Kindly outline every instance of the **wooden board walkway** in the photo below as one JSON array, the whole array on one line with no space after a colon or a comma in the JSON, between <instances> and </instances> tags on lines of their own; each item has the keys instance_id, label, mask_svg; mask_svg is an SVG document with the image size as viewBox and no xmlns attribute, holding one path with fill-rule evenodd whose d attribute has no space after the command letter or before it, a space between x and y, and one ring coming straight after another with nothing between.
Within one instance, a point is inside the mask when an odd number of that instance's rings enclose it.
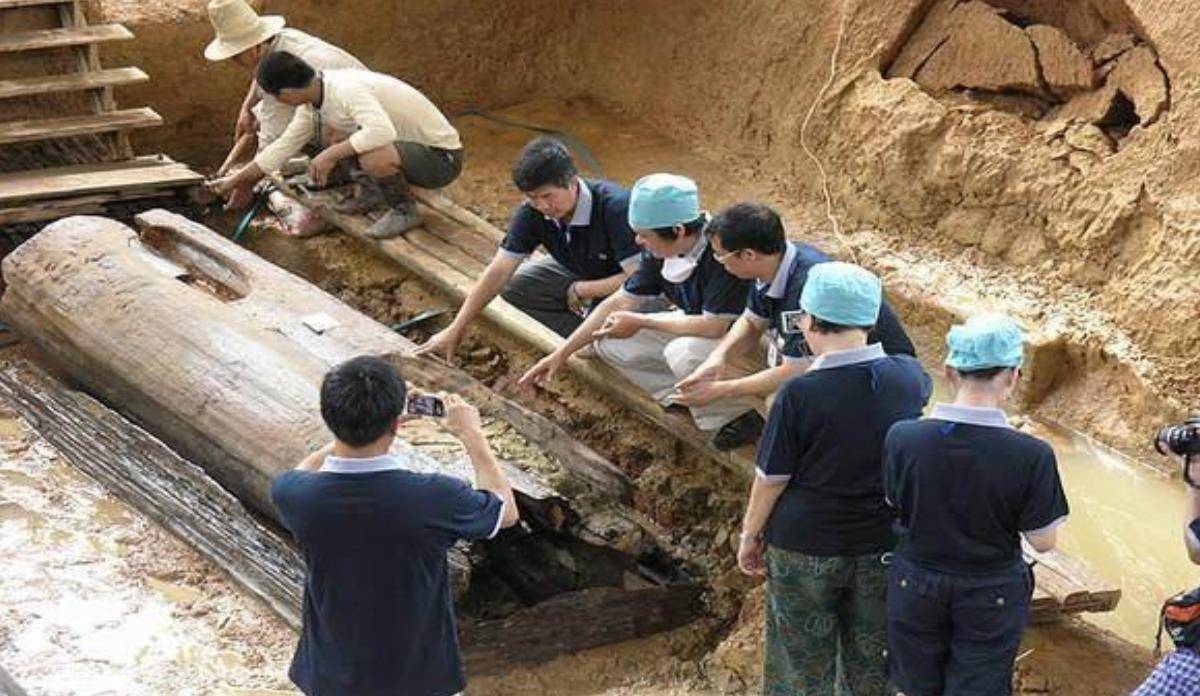
<instances>
[{"instance_id":1,"label":"wooden board walkway","mask_svg":"<svg viewBox=\"0 0 1200 696\"><path fill-rule=\"evenodd\" d=\"M277 177L276 182L285 192L310 206L331 224L375 248L460 303L496 249L503 232L438 192L415 190L426 224L397 239L378 241L364 236L371 220L366 217L341 215L331 208L336 195L328 191L313 192ZM686 415L667 412L641 390L601 361L571 358L570 370L593 388L620 403L645 420L717 462L748 477L753 475L754 448L747 447L732 453L720 453L706 445L704 435ZM1052 621L1065 614L1112 611L1121 597L1121 590L1099 580L1084 564L1060 552L1034 555L1036 584L1032 614L1034 622ZM551 352L563 339L498 297L485 310L483 316L505 332L540 351Z\"/></svg>"},{"instance_id":2,"label":"wooden board walkway","mask_svg":"<svg viewBox=\"0 0 1200 696\"><path fill-rule=\"evenodd\" d=\"M26 172L0 175L0 208L20 203L58 199L73 196L117 192L131 192L200 184L203 178L188 167L163 156L152 156L119 162L79 165L39 170L39 177L32 177Z\"/></svg>"}]
</instances>

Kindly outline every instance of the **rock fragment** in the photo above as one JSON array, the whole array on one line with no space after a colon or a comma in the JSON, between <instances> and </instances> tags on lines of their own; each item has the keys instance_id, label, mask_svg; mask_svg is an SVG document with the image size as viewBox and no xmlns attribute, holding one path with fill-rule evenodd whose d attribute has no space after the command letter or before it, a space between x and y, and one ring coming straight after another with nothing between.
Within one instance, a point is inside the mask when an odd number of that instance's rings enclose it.
<instances>
[{"instance_id":1,"label":"rock fragment","mask_svg":"<svg viewBox=\"0 0 1200 696\"><path fill-rule=\"evenodd\" d=\"M1155 122L1167 107L1168 95L1168 86L1166 76L1158 65L1154 52L1148 46L1139 46L1121 55L1117 62L1116 66L1108 77L1107 84L1115 87L1133 103L1140 123L1144 126Z\"/></svg>"},{"instance_id":2,"label":"rock fragment","mask_svg":"<svg viewBox=\"0 0 1200 696\"><path fill-rule=\"evenodd\" d=\"M1107 62L1121 55L1135 46L1135 39L1133 35L1128 33L1117 33L1108 35L1091 49L1091 56L1094 63L1099 64Z\"/></svg>"},{"instance_id":3,"label":"rock fragment","mask_svg":"<svg viewBox=\"0 0 1200 696\"><path fill-rule=\"evenodd\" d=\"M976 0L955 7L948 20L952 26L949 37L929 58L913 78L921 85L934 92L948 91L958 88L972 88L996 92L1017 91L1038 95L1042 93L1034 50L1030 39L1022 29L1004 19L995 9L983 2Z\"/></svg>"},{"instance_id":4,"label":"rock fragment","mask_svg":"<svg viewBox=\"0 0 1200 696\"><path fill-rule=\"evenodd\" d=\"M1041 67L1042 75L1049 90L1056 96L1064 100L1093 88L1092 64L1069 37L1058 28L1047 25L1035 25L1025 29L1036 50L1036 57Z\"/></svg>"}]
</instances>

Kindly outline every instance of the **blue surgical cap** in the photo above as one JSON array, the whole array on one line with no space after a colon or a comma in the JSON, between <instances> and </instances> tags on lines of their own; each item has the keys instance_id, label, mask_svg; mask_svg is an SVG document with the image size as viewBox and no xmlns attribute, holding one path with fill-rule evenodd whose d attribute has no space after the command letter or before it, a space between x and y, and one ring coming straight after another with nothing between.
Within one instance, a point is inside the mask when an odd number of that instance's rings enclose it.
<instances>
[{"instance_id":1,"label":"blue surgical cap","mask_svg":"<svg viewBox=\"0 0 1200 696\"><path fill-rule=\"evenodd\" d=\"M1007 316L993 314L972 316L964 324L953 326L947 336L948 354L944 364L959 371L973 371L1001 367L1018 367L1022 364L1024 335L1015 322Z\"/></svg>"},{"instance_id":2,"label":"blue surgical cap","mask_svg":"<svg viewBox=\"0 0 1200 696\"><path fill-rule=\"evenodd\" d=\"M631 190L628 211L628 222L633 229L649 229L671 227L698 219L701 215L697 185L691 178L665 173L657 173L643 177L636 182Z\"/></svg>"},{"instance_id":3,"label":"blue surgical cap","mask_svg":"<svg viewBox=\"0 0 1200 696\"><path fill-rule=\"evenodd\" d=\"M880 279L869 271L857 265L841 262L827 262L814 265L809 272L801 294L800 306L803 311L819 319L839 325L861 327L871 326L876 323L882 303L882 287Z\"/></svg>"}]
</instances>

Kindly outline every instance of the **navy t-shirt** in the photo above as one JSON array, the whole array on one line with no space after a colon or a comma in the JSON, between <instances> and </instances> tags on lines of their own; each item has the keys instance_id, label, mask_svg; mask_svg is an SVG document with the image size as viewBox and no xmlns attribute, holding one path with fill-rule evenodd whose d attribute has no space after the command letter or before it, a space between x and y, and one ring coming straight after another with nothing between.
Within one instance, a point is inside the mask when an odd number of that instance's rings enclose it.
<instances>
[{"instance_id":1,"label":"navy t-shirt","mask_svg":"<svg viewBox=\"0 0 1200 696\"><path fill-rule=\"evenodd\" d=\"M664 260L657 258L648 252L642 252L638 270L625 281L624 291L639 298L665 297L687 315L705 315L737 319L743 308L746 294L751 282L732 275L714 258L711 247L706 244L705 248L688 278L680 283L669 282L662 275Z\"/></svg>"},{"instance_id":2,"label":"navy t-shirt","mask_svg":"<svg viewBox=\"0 0 1200 696\"><path fill-rule=\"evenodd\" d=\"M931 392L932 382L917 360L907 355L885 356L878 343L865 348L828 355L829 367L820 366L784 383L774 401L758 450L758 475L774 483L787 483L773 510L766 529L767 544L813 556L849 556L887 551L893 547L892 517L883 495L881 456L884 437L895 422L918 418Z\"/></svg>"},{"instance_id":3,"label":"navy t-shirt","mask_svg":"<svg viewBox=\"0 0 1200 696\"><path fill-rule=\"evenodd\" d=\"M1043 529L1066 517L1069 510L1053 451L1045 441L1002 425L984 425L940 419L936 410L933 418L895 424L886 437L884 453L885 492L895 509L899 552L910 562L937 571L961 574L983 574L1008 571L1022 561L1019 533Z\"/></svg>"},{"instance_id":4,"label":"navy t-shirt","mask_svg":"<svg viewBox=\"0 0 1200 696\"><path fill-rule=\"evenodd\" d=\"M447 476L392 470L367 473L287 472L274 479L270 494L283 522L303 549L307 570L303 607L303 632L288 676L308 696L395 696L448 696L462 690L466 682L460 660L450 588L447 553L457 540L489 539L498 529L502 507L499 497Z\"/></svg>"},{"instance_id":5,"label":"navy t-shirt","mask_svg":"<svg viewBox=\"0 0 1200 696\"><path fill-rule=\"evenodd\" d=\"M582 180L581 186L586 186L591 194L591 204L587 225L564 225L558 221L548 219L528 203L522 203L514 212L510 220L507 232L500 245L502 252L517 256L527 256L541 246L556 260L575 275L588 281L610 277L622 271L622 264L633 265L640 251L628 222L629 194L625 189L611 182Z\"/></svg>"},{"instance_id":6,"label":"navy t-shirt","mask_svg":"<svg viewBox=\"0 0 1200 696\"><path fill-rule=\"evenodd\" d=\"M811 357L812 353L798 327L786 332L781 313L787 311L798 311L800 307L800 298L809 271L813 265L834 260L813 246L797 242L788 242L793 249L790 267L785 270L785 283L780 297L770 297L772 284L750 286L745 310L756 323L767 325L771 339L785 358L796 359ZM890 355L902 354L916 357L916 350L897 316L888 303L884 300L874 329L868 336L868 343L881 343L885 352Z\"/></svg>"}]
</instances>

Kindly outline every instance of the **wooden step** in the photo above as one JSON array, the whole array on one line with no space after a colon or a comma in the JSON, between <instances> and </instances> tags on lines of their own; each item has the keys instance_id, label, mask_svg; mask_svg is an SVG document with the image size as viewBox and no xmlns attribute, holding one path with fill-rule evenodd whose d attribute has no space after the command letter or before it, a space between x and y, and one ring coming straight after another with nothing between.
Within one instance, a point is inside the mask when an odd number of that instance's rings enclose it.
<instances>
[{"instance_id":1,"label":"wooden step","mask_svg":"<svg viewBox=\"0 0 1200 696\"><path fill-rule=\"evenodd\" d=\"M73 0L0 0L0 10L38 6L55 5L74 4Z\"/></svg>"},{"instance_id":2,"label":"wooden step","mask_svg":"<svg viewBox=\"0 0 1200 696\"><path fill-rule=\"evenodd\" d=\"M186 166L165 157L142 157L130 161L70 166L0 174L0 206L9 206L31 202L111 192L130 192L190 186L201 183L203 177Z\"/></svg>"},{"instance_id":3,"label":"wooden step","mask_svg":"<svg viewBox=\"0 0 1200 696\"><path fill-rule=\"evenodd\" d=\"M19 121L0 123L0 145L123 131L134 129L160 126L163 122L161 117L152 109L144 107L89 115L59 118Z\"/></svg>"},{"instance_id":4,"label":"wooden step","mask_svg":"<svg viewBox=\"0 0 1200 696\"><path fill-rule=\"evenodd\" d=\"M97 44L132 39L134 34L120 24L107 24L84 27L42 30L0 34L0 53L16 52Z\"/></svg>"},{"instance_id":5,"label":"wooden step","mask_svg":"<svg viewBox=\"0 0 1200 696\"><path fill-rule=\"evenodd\" d=\"M0 80L0 99L23 97L34 95L79 91L124 85L146 81L150 78L138 67L125 67L90 72L41 76L15 80Z\"/></svg>"}]
</instances>

